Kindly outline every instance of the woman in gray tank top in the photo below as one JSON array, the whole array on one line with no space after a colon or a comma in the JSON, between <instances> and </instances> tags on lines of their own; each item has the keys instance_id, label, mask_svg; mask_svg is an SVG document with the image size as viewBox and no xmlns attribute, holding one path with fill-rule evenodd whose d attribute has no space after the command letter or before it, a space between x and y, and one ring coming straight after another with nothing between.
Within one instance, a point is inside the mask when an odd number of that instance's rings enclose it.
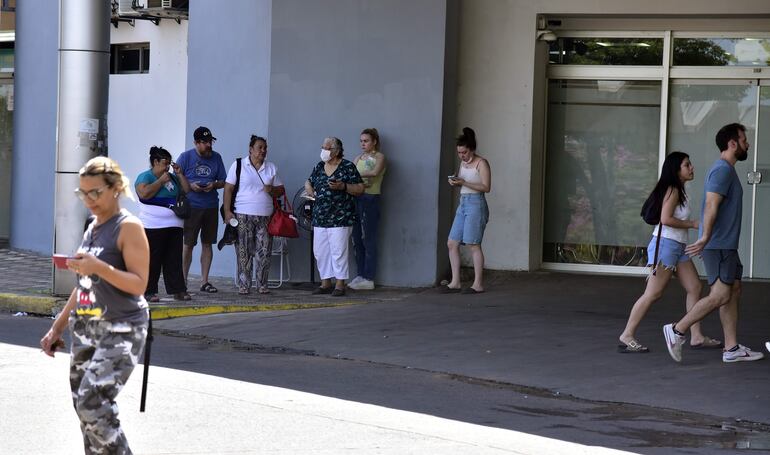
<instances>
[{"instance_id":1,"label":"woman in gray tank top","mask_svg":"<svg viewBox=\"0 0 770 455\"><path fill-rule=\"evenodd\" d=\"M77 274L77 285L64 308L40 343L45 353L52 357L57 347L64 345L61 336L68 322L72 337L70 372L70 382L74 407L80 420L86 453L131 453L126 438L119 425L115 398L133 371L146 340L149 317L147 304L142 294L146 288L149 270L149 247L142 224L138 219L120 207L119 198L122 194L132 199L127 178L114 160L106 157L98 157L88 161L79 173L79 187L74 191L95 217L94 221L88 226L79 249L67 263L68 268Z\"/></svg>"}]
</instances>

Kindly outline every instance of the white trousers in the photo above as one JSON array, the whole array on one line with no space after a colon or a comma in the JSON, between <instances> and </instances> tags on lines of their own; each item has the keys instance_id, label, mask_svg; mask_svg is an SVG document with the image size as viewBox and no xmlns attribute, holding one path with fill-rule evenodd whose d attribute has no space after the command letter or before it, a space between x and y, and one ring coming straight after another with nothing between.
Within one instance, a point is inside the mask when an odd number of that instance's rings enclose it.
<instances>
[{"instance_id":1,"label":"white trousers","mask_svg":"<svg viewBox=\"0 0 770 455\"><path fill-rule=\"evenodd\" d=\"M317 227L313 227L314 238L313 241L313 249L319 273L321 279L326 279L335 278L339 280L347 280L349 273L349 262L348 257L349 239L352 231L352 227L335 227L329 228Z\"/></svg>"}]
</instances>

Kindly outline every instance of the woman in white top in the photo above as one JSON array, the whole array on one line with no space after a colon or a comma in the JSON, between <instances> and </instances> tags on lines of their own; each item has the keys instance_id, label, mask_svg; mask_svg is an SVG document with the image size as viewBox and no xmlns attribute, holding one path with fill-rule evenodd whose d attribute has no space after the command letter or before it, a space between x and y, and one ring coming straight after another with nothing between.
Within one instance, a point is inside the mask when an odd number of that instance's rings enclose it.
<instances>
[{"instance_id":1,"label":"woman in white top","mask_svg":"<svg viewBox=\"0 0 770 455\"><path fill-rule=\"evenodd\" d=\"M449 177L449 184L453 187L460 187L460 200L450 232L447 243L452 275L451 280L445 287L441 288L441 292L446 293L461 292L465 294L475 294L484 292L482 280L484 257L481 244L486 225L489 218L489 212L485 196L491 189L491 171L488 161L476 153L476 140L475 133L471 128L465 127L462 134L456 140L457 153L461 161L457 174ZM474 269L474 282L470 287L461 289L460 274L460 253L459 248L461 244L467 245L471 250Z\"/></svg>"},{"instance_id":2,"label":"woman in white top","mask_svg":"<svg viewBox=\"0 0 770 455\"><path fill-rule=\"evenodd\" d=\"M660 298L673 274L676 273L680 282L687 293L686 306L688 311L698 301L702 289L702 285L691 259L684 252L688 237L688 229L699 229L699 220L689 220L690 210L684 184L694 178L694 168L687 154L675 151L667 156L662 167L661 176L652 193L662 201L661 220L662 225L657 226L648 247L648 264L651 270L644 294L633 304L625 330L619 337L618 353L646 353L650 350L635 339L636 329L652 304ZM723 343L703 335L699 323L691 327L691 347L695 349L704 348L721 348ZM657 265L654 258L659 235L660 237Z\"/></svg>"},{"instance_id":3,"label":"woman in white top","mask_svg":"<svg viewBox=\"0 0 770 455\"><path fill-rule=\"evenodd\" d=\"M250 293L252 282L252 264L256 261L256 276L259 294L269 294L267 285L272 249L272 237L268 232L268 225L274 209L273 198L284 194L284 187L274 163L266 161L267 149L266 139L252 134L250 139L248 157L241 160L239 188L235 196L233 213L231 206L235 184L238 179L236 174L237 161L231 165L226 178L223 198L225 223L229 223L234 217L237 221L238 239L236 243L237 267L239 288L238 293L244 295Z\"/></svg>"}]
</instances>

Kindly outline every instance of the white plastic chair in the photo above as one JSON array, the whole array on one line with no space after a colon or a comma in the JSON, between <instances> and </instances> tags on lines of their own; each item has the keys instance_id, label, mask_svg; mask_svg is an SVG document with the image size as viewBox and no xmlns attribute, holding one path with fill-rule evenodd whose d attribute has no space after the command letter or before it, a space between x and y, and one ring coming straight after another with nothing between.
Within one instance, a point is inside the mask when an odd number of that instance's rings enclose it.
<instances>
[{"instance_id":1,"label":"white plastic chair","mask_svg":"<svg viewBox=\"0 0 770 455\"><path fill-rule=\"evenodd\" d=\"M283 283L288 282L291 278L290 262L289 260L288 239L283 237L274 237L272 247L272 256L274 259L277 255L279 259L278 264L278 278L274 279L268 278L268 287L273 289L281 287ZM238 287L238 278L237 255L235 259L236 265L233 276L235 286ZM252 278L252 286L256 285L254 276ZM254 273L255 269L252 258L252 270ZM273 261L271 261L271 272L269 276L272 274L272 267Z\"/></svg>"}]
</instances>

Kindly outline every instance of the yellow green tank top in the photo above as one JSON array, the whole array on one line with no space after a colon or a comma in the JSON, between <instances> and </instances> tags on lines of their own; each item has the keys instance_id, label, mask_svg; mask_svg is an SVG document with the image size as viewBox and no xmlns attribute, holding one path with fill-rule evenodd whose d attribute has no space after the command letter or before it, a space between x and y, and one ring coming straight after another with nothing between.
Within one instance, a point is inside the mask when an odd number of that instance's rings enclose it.
<instances>
[{"instance_id":1,"label":"yellow green tank top","mask_svg":"<svg viewBox=\"0 0 770 455\"><path fill-rule=\"evenodd\" d=\"M386 170L384 168L381 173L374 177L362 177L366 185L371 185L365 188L365 194L381 194L381 183ZM373 156L362 155L362 157L357 161L356 166L359 172L360 173L365 171L370 172L376 167L376 158Z\"/></svg>"}]
</instances>

